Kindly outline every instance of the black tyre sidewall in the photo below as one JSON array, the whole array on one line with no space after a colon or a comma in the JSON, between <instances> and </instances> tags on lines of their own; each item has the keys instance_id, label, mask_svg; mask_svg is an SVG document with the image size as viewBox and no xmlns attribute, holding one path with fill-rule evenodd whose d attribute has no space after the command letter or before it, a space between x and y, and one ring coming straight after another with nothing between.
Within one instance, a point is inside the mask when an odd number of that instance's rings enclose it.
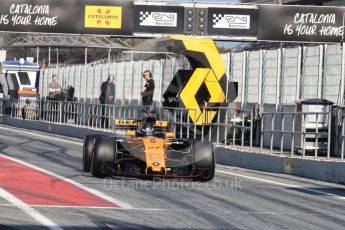
<instances>
[{"instance_id":1,"label":"black tyre sidewall","mask_svg":"<svg viewBox=\"0 0 345 230\"><path fill-rule=\"evenodd\" d=\"M208 141L201 141L193 144L194 161L194 165L196 170L196 174L200 174L199 173L198 169L203 168L208 168L208 174L206 175L201 175L200 180L203 181L209 181L213 179L214 177L215 169L215 165L214 148L212 143Z\"/></svg>"},{"instance_id":2,"label":"black tyre sidewall","mask_svg":"<svg viewBox=\"0 0 345 230\"><path fill-rule=\"evenodd\" d=\"M115 148L116 143L113 143L114 141L115 140L110 137L106 137L102 136L95 139L95 145L92 157L91 172L92 175L96 177L103 177L107 176L103 173L102 165L104 161L104 158L103 160L100 158L103 158L99 155L98 150L100 147L100 146L105 144L109 145L109 141L114 146L111 148ZM114 161L116 158L115 153L115 149L113 149L113 155L110 157L112 158L111 161Z\"/></svg>"},{"instance_id":3,"label":"black tyre sidewall","mask_svg":"<svg viewBox=\"0 0 345 230\"><path fill-rule=\"evenodd\" d=\"M98 135L88 135L84 138L83 153L82 166L84 171L86 172L90 172L91 168L93 154L95 141L98 137L101 137Z\"/></svg>"}]
</instances>

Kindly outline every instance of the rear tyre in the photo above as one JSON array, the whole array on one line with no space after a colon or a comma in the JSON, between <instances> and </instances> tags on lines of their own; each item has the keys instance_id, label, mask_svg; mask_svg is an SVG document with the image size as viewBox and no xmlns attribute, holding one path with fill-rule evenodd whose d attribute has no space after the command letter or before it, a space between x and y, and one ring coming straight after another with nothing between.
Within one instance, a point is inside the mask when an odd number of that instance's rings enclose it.
<instances>
[{"instance_id":1,"label":"rear tyre","mask_svg":"<svg viewBox=\"0 0 345 230\"><path fill-rule=\"evenodd\" d=\"M194 175L200 175L199 179L202 181L209 181L213 179L214 178L215 170L215 162L214 151L214 147L212 143L208 141L200 141L202 142L198 142L193 145L194 159L194 168L195 170Z\"/></svg>"},{"instance_id":2,"label":"rear tyre","mask_svg":"<svg viewBox=\"0 0 345 230\"><path fill-rule=\"evenodd\" d=\"M101 136L97 135L87 135L84 139L83 151L82 166L84 171L86 172L90 172L92 160L92 155L93 155L95 139Z\"/></svg>"},{"instance_id":3,"label":"rear tyre","mask_svg":"<svg viewBox=\"0 0 345 230\"><path fill-rule=\"evenodd\" d=\"M102 177L111 176L116 171L115 168L116 156L115 152L116 148L116 142L114 138L108 137L100 137L95 140L95 147L93 152L91 168L91 174L96 177Z\"/></svg>"}]
</instances>

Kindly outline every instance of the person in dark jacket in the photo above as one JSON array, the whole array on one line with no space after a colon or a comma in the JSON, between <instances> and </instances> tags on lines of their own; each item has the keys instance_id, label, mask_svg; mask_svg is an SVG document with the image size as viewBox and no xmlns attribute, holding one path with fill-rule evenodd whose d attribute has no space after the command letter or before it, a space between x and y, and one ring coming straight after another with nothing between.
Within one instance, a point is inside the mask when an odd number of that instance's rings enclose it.
<instances>
[{"instance_id":1,"label":"person in dark jacket","mask_svg":"<svg viewBox=\"0 0 345 230\"><path fill-rule=\"evenodd\" d=\"M109 116L111 112L109 107L107 110L106 105L114 105L115 91L115 85L114 83L115 77L113 74L109 74L109 75L106 81L101 83L101 93L99 98L100 102L102 105L102 113L101 126L105 128L108 128L109 126L108 118L105 116ZM107 115L106 112L106 111L108 111Z\"/></svg>"},{"instance_id":2,"label":"person in dark jacket","mask_svg":"<svg viewBox=\"0 0 345 230\"><path fill-rule=\"evenodd\" d=\"M115 76L112 74L110 74L107 79L106 81L102 82L101 87L101 92L99 100L100 100L101 104L114 104L115 89L115 85L114 82Z\"/></svg>"},{"instance_id":3,"label":"person in dark jacket","mask_svg":"<svg viewBox=\"0 0 345 230\"><path fill-rule=\"evenodd\" d=\"M155 86L155 83L153 79L152 80L152 75L151 71L147 70L146 69L143 73L143 77L146 81L145 85L143 86L141 90L142 102L143 106L147 107L151 106L153 102L153 98Z\"/></svg>"}]
</instances>

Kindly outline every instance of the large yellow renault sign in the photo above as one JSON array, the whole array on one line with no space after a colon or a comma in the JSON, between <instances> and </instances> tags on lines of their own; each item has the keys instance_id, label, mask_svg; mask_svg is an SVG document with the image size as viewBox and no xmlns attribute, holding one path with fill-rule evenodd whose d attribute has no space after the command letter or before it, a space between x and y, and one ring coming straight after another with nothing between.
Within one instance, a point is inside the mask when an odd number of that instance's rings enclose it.
<instances>
[{"instance_id":1,"label":"large yellow renault sign","mask_svg":"<svg viewBox=\"0 0 345 230\"><path fill-rule=\"evenodd\" d=\"M168 51L186 55L187 58L191 64L192 70L180 71L176 74L172 82L166 91L163 96L166 102L166 106L171 107L181 106L187 109L191 120L197 125L208 124L216 117L218 111L211 108L222 106L221 105L229 101L226 94L227 86L227 77L225 71L225 66L223 61L213 40L175 35L167 38L161 39L160 44L162 47L166 47ZM178 106L175 102L178 102Z\"/></svg>"},{"instance_id":2,"label":"large yellow renault sign","mask_svg":"<svg viewBox=\"0 0 345 230\"><path fill-rule=\"evenodd\" d=\"M122 7L114 6L87 6L89 5L85 6L85 28L95 28L114 29L121 29L122 21Z\"/></svg>"}]
</instances>

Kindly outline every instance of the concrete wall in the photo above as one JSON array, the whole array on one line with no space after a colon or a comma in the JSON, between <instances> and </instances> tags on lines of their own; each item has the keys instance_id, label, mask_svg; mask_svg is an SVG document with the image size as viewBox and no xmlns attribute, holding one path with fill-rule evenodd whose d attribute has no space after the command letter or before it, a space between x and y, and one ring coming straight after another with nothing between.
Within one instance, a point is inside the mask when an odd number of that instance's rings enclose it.
<instances>
[{"instance_id":1,"label":"concrete wall","mask_svg":"<svg viewBox=\"0 0 345 230\"><path fill-rule=\"evenodd\" d=\"M86 128L76 127L68 125L63 125L55 124L44 122L24 120L11 118L4 116L0 116L0 123L6 125L13 127L22 128L26 129L39 131L49 133L71 137L83 139L86 135L92 134L105 135L114 135L112 131L108 132L103 131L93 130Z\"/></svg>"},{"instance_id":2,"label":"concrete wall","mask_svg":"<svg viewBox=\"0 0 345 230\"><path fill-rule=\"evenodd\" d=\"M294 175L307 178L330 182L341 183L345 183L345 162L337 161L305 159L297 157L290 157L268 154L264 154L254 150L252 152L248 151L243 151L235 149L225 148L220 147L216 149L216 162L222 164L244 168L269 172L276 173Z\"/></svg>"}]
</instances>

